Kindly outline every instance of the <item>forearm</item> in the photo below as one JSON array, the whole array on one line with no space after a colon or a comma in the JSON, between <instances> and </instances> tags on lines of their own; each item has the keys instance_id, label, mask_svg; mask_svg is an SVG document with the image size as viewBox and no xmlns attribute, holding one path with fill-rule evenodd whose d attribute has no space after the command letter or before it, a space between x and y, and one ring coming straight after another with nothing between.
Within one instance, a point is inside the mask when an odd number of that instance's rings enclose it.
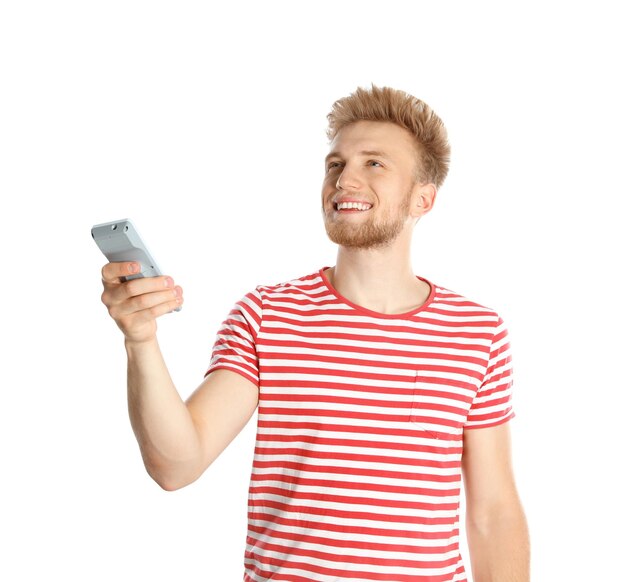
<instances>
[{"instance_id":1,"label":"forearm","mask_svg":"<svg viewBox=\"0 0 626 582\"><path fill-rule=\"evenodd\" d=\"M501 515L496 518L482 521L475 520L468 516L467 521L467 536L471 559L472 574L474 582L530 582L530 543L527 523L523 511L520 506L519 510Z\"/></svg>"},{"instance_id":2,"label":"forearm","mask_svg":"<svg viewBox=\"0 0 626 582\"><path fill-rule=\"evenodd\" d=\"M200 456L198 435L189 412L175 388L156 339L147 343L125 343L128 359L127 379L128 387L128 407L131 424L139 445L147 471L160 486L169 490L178 488L197 478L196 471L197 461Z\"/></svg>"}]
</instances>

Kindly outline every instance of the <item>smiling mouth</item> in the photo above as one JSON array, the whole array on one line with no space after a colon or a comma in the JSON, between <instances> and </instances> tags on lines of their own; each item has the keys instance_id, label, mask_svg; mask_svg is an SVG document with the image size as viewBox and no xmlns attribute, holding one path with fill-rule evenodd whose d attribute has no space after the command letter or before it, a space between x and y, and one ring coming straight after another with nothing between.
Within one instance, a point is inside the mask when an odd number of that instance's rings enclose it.
<instances>
[{"instance_id":1,"label":"smiling mouth","mask_svg":"<svg viewBox=\"0 0 626 582\"><path fill-rule=\"evenodd\" d=\"M333 207L336 212L345 213L352 213L365 212L373 207L372 205L367 203L347 202L342 203L334 203Z\"/></svg>"}]
</instances>

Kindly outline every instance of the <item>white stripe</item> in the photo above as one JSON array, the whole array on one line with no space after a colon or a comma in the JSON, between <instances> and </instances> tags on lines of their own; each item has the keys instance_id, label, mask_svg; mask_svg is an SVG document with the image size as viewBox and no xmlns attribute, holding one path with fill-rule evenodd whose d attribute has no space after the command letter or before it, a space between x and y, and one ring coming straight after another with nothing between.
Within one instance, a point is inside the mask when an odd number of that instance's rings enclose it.
<instances>
[{"instance_id":1,"label":"white stripe","mask_svg":"<svg viewBox=\"0 0 626 582\"><path fill-rule=\"evenodd\" d=\"M274 468L285 462L294 463L303 463L311 468L318 467L327 467L338 462L343 469L354 469L364 471L372 469L373 462L362 460L351 460L343 459L339 460L316 458L295 454L273 455L267 455L255 453L253 458L257 462L264 462L271 463ZM377 470L402 474L407 474L407 479L411 479L413 473L430 474L440 476L454 476L459 472L457 467L426 467L417 463L395 464L391 457L388 462L380 462L375 465ZM309 473L306 468L298 470L297 474L305 476ZM281 468L281 472L287 474L291 471L286 468ZM310 477L315 478L317 472L311 470ZM253 474L257 474L258 468L253 468ZM343 474L337 474L338 478Z\"/></svg>"},{"instance_id":2,"label":"white stripe","mask_svg":"<svg viewBox=\"0 0 626 582\"><path fill-rule=\"evenodd\" d=\"M283 427L259 427L257 431L257 446L268 446L277 441L263 441L264 437L277 435L286 436L299 436L322 437L326 439L338 439L367 442L376 443L390 443L398 445L397 449L390 448L389 450L397 450L399 454L409 454L401 446L406 445L420 450L420 454L431 454L422 452L423 445L433 445L430 439L422 437L417 434L409 436L361 432L348 432L332 431L325 428L323 430L301 427L302 422L293 423L293 428ZM395 423L387 422L378 424L385 425L388 429L392 426L399 427L409 430L416 430L412 423ZM284 446L289 446L296 441L287 440L276 443ZM333 424L349 427L354 425L348 425L343 422L337 422L333 420ZM461 447L461 442L447 447L454 446ZM448 459L450 453L446 451L444 456ZM365 447L363 451L373 450L373 449ZM329 424L328 419L323 424ZM374 426L368 421L368 426ZM318 442L319 447L322 444Z\"/></svg>"},{"instance_id":3,"label":"white stripe","mask_svg":"<svg viewBox=\"0 0 626 582\"><path fill-rule=\"evenodd\" d=\"M404 320L398 320L400 324L395 320L389 320L400 328L409 329L415 326L410 332L391 329L380 329L380 320L373 318L361 318L357 316L346 317L344 321L335 315L325 318L321 316L315 316L315 321L326 321L333 325L308 326L298 325L297 318L294 322L284 321L273 321L267 320L262 322L262 330L269 335L272 329L277 328L281 329L278 337L284 338L283 328L304 332L311 335L332 333L339 334L350 334L375 335L382 338L384 337L396 340L423 340L431 342L435 339L432 334L420 334L419 330L447 333L468 333L473 335L482 334L491 335L493 328L489 326L458 326L452 327L429 322L419 322L419 328L413 324L408 325ZM372 326L379 324L371 329L356 327L352 327L348 324L358 321ZM490 340L483 338L469 338L469 343L483 343L490 346ZM442 336L438 341L452 341ZM386 327L394 327L393 323ZM400 345L397 342L391 345ZM456 336L453 341L457 342Z\"/></svg>"}]
</instances>

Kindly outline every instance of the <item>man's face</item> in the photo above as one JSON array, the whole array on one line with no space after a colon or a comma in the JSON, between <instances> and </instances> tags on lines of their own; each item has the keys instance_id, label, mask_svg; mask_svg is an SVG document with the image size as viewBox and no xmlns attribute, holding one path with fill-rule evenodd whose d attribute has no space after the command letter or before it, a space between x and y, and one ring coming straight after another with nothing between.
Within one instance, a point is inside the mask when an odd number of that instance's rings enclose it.
<instances>
[{"instance_id":1,"label":"man's face","mask_svg":"<svg viewBox=\"0 0 626 582\"><path fill-rule=\"evenodd\" d=\"M325 161L325 175L322 191L322 210L326 231L330 239L338 245L358 249L380 248L391 244L405 228L412 228L415 219L409 215L413 194L418 185L415 181L417 158L417 150L411 135L406 129L388 122L359 121L348 125L338 132L330 147L330 152ZM345 202L359 203L356 208L344 207Z\"/></svg>"}]
</instances>

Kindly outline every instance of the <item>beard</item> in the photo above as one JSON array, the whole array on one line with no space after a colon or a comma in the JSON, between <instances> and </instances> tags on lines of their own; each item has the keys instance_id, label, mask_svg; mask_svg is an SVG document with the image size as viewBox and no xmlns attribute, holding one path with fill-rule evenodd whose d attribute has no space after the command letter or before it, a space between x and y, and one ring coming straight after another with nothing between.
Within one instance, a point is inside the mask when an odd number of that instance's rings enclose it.
<instances>
[{"instance_id":1,"label":"beard","mask_svg":"<svg viewBox=\"0 0 626 582\"><path fill-rule=\"evenodd\" d=\"M349 218L333 220L324 213L324 223L327 234L331 241L339 245L353 249L374 249L383 248L389 245L398 237L405 225L409 214L411 191L404 196L397 212L393 216L390 212L376 220L375 216L369 217L365 220L354 221Z\"/></svg>"}]
</instances>

